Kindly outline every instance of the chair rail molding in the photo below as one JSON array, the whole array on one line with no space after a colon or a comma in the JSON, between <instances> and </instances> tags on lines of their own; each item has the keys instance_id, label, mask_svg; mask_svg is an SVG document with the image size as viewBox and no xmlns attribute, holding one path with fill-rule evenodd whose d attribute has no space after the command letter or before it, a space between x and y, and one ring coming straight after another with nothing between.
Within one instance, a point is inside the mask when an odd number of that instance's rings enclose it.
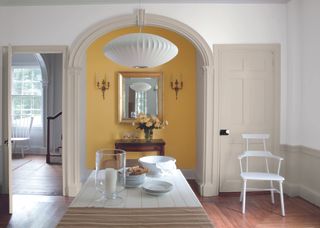
<instances>
[{"instance_id":1,"label":"chair rail molding","mask_svg":"<svg viewBox=\"0 0 320 228\"><path fill-rule=\"evenodd\" d=\"M85 76L85 65L86 51L90 44L103 35L114 30L136 25L136 14L130 14L107 19L92 26L80 34L71 46L69 56L68 71L70 75L64 79L64 92L67 96L67 100L64 105L64 112L66 116L66 120L63 124L64 145L68 153L68 180L68 192L70 196L74 196L81 187L80 176L80 150L83 146L83 140L80 140L79 130L83 128L80 127L86 123L81 122L80 114L85 105L80 98L81 86L80 78ZM203 131L205 136L201 142L204 146L204 151L196 151L202 154L201 168L196 170L202 171L195 176L199 177L198 183L200 187L201 194L207 196L218 195L218 185L219 187L217 169L218 166L217 153L213 146L214 142L218 138L213 133L218 131L217 125L214 125L216 116L213 111L219 108L214 106L218 103L214 102L214 82L213 59L213 54L212 50L203 37L192 28L181 22L171 18L159 15L149 14L145 15L146 21L145 26L151 26L164 28L175 32L188 39L196 48L199 52L204 64L202 75L198 75L198 77L204 77L203 87L205 96L203 102L204 109L200 112L203 116L203 124L199 127Z\"/></svg>"}]
</instances>

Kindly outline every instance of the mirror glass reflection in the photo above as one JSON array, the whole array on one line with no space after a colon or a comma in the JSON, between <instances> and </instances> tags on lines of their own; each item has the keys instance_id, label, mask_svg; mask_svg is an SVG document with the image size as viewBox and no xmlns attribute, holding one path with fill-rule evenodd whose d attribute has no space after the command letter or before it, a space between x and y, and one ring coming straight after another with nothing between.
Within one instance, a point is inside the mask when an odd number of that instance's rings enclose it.
<instances>
[{"instance_id":1,"label":"mirror glass reflection","mask_svg":"<svg viewBox=\"0 0 320 228\"><path fill-rule=\"evenodd\" d=\"M143 113L148 115L152 115L156 116L161 119L162 117L162 77L161 73L157 72L120 72L119 75L119 118L120 122L132 122L136 118L139 113Z\"/></svg>"}]
</instances>

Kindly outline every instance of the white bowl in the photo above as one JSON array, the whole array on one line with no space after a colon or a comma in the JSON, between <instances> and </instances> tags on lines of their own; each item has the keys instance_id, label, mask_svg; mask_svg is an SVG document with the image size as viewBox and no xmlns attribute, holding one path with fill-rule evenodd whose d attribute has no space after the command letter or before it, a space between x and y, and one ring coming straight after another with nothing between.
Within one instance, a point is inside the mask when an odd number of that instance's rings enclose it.
<instances>
[{"instance_id":1,"label":"white bowl","mask_svg":"<svg viewBox=\"0 0 320 228\"><path fill-rule=\"evenodd\" d=\"M126 187L137 187L142 184L144 183L146 174L144 172L143 174L137 175L130 175L126 176Z\"/></svg>"},{"instance_id":2,"label":"white bowl","mask_svg":"<svg viewBox=\"0 0 320 228\"><path fill-rule=\"evenodd\" d=\"M144 156L146 157L142 157L138 160L140 164L141 165L149 170L148 172L148 176L160 176L167 173L171 173L169 172L176 169L176 159L173 158L168 156Z\"/></svg>"},{"instance_id":3,"label":"white bowl","mask_svg":"<svg viewBox=\"0 0 320 228\"><path fill-rule=\"evenodd\" d=\"M146 173L141 173L143 174L135 175L128 175L127 173L125 180L125 186L129 188L133 188L138 187L145 182ZM118 176L120 182L124 182L123 181L122 171L119 171Z\"/></svg>"}]
</instances>

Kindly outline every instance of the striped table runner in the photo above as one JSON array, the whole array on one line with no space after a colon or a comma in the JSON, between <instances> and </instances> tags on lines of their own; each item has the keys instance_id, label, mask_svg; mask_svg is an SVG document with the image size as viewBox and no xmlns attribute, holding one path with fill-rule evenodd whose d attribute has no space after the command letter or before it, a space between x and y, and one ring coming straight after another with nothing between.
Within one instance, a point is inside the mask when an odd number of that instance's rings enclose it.
<instances>
[{"instance_id":1,"label":"striped table runner","mask_svg":"<svg viewBox=\"0 0 320 228\"><path fill-rule=\"evenodd\" d=\"M180 227L187 228L191 227L204 228L212 228L213 226L206 213L202 207L189 207L167 208L93 208L82 208L70 207L58 225L58 227L114 227L118 228L123 227L150 227L155 228L162 227L171 228Z\"/></svg>"}]
</instances>

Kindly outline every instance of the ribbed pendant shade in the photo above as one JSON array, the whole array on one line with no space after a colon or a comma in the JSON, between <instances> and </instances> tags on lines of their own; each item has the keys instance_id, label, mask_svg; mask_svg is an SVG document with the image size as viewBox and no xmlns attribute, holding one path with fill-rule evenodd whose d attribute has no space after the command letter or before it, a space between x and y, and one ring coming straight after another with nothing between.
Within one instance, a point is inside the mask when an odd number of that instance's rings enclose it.
<instances>
[{"instance_id":1,"label":"ribbed pendant shade","mask_svg":"<svg viewBox=\"0 0 320 228\"><path fill-rule=\"evenodd\" d=\"M105 46L104 51L105 56L117 63L124 66L138 68L155 67L163 64L173 59L178 53L178 48L170 41L162 37L153 34L143 33L133 33L121 36L112 40Z\"/></svg>"}]
</instances>

